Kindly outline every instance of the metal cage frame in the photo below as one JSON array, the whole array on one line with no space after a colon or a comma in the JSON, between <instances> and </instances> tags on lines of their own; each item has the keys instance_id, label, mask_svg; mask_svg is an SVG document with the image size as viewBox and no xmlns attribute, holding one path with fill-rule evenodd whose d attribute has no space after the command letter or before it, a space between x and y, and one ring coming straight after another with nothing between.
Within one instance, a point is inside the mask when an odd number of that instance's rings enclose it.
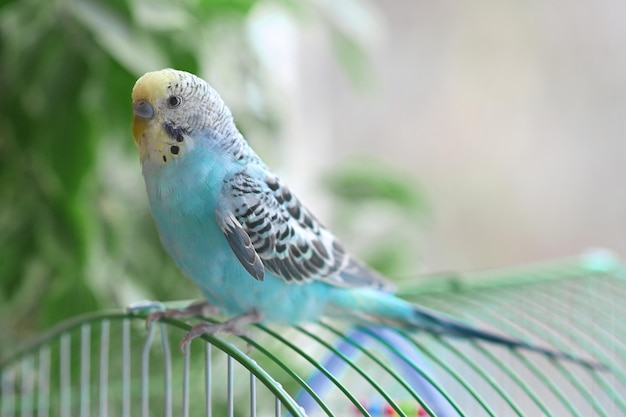
<instances>
[{"instance_id":1,"label":"metal cage frame","mask_svg":"<svg viewBox=\"0 0 626 417\"><path fill-rule=\"evenodd\" d=\"M169 318L145 328L146 311L94 313L67 321L0 364L0 416L121 416L142 415L223 416L343 415L522 416L626 416L626 305L626 266L607 252L594 252L584 256L510 268L464 274L441 275L402 286L400 294L407 299L445 311L482 326L604 363L609 370L588 369L578 364L552 359L544 355L471 341L443 338L423 333L409 334L400 330L371 327L351 328L336 322L322 322L294 328L253 325L254 338L209 336L193 342L187 355L180 354L174 347L191 324Z\"/></svg>"}]
</instances>

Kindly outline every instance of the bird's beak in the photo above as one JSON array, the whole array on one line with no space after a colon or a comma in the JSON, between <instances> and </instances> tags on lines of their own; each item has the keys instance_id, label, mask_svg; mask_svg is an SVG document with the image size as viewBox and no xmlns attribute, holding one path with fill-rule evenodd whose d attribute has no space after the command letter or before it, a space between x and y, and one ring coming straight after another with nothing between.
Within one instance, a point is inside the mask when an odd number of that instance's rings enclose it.
<instances>
[{"instance_id":1,"label":"bird's beak","mask_svg":"<svg viewBox=\"0 0 626 417\"><path fill-rule=\"evenodd\" d=\"M150 103L147 100L141 99L133 102L133 111L135 116L141 118L146 119L150 119L154 117L154 109Z\"/></svg>"},{"instance_id":2,"label":"bird's beak","mask_svg":"<svg viewBox=\"0 0 626 417\"><path fill-rule=\"evenodd\" d=\"M132 127L133 135L135 141L138 146L141 140L142 135L146 128L147 128L148 122L154 118L154 108L147 100L143 99L138 99L133 102L133 111L134 115L132 123Z\"/></svg>"},{"instance_id":3,"label":"bird's beak","mask_svg":"<svg viewBox=\"0 0 626 417\"><path fill-rule=\"evenodd\" d=\"M158 134L162 115L155 106L159 99L166 97L169 85L179 79L179 75L170 69L169 71L157 71L144 74L135 84L132 91L133 109L133 114L132 128L134 139L139 148L145 150L149 136Z\"/></svg>"}]
</instances>

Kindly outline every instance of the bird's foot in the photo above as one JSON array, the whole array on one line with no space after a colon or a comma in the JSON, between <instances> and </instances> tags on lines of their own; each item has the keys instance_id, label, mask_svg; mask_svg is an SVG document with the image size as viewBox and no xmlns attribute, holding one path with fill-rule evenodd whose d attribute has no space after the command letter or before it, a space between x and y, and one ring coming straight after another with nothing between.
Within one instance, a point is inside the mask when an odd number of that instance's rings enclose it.
<instances>
[{"instance_id":1,"label":"bird's foot","mask_svg":"<svg viewBox=\"0 0 626 417\"><path fill-rule=\"evenodd\" d=\"M188 306L182 308L169 308L157 310L150 313L146 318L146 329L149 329L152 322L160 320L164 318L180 318L203 317L207 317L211 315L219 313L219 308L211 304L205 300L199 300L191 302Z\"/></svg>"},{"instance_id":2,"label":"bird's foot","mask_svg":"<svg viewBox=\"0 0 626 417\"><path fill-rule=\"evenodd\" d=\"M206 334L213 335L217 333L224 333L253 338L252 333L248 330L243 328L243 326L260 322L262 320L262 316L257 310L253 310L252 312L238 316L221 323L214 323L202 322L193 326L191 330L187 332L179 344L180 350L186 355L188 345L196 338ZM252 347L248 346L249 350Z\"/></svg>"}]
</instances>

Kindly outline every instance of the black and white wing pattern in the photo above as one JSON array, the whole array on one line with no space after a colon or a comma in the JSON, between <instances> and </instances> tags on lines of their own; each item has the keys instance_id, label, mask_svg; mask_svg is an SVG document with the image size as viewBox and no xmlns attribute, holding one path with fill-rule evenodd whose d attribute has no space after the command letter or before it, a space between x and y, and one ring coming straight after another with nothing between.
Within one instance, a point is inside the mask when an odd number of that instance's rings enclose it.
<instances>
[{"instance_id":1,"label":"black and white wing pattern","mask_svg":"<svg viewBox=\"0 0 626 417\"><path fill-rule=\"evenodd\" d=\"M242 171L224 181L217 217L223 231L239 260L253 277L263 279L262 267L289 282L300 283L321 280L337 286L352 287L369 287L390 291L394 286L349 255L330 231L323 227L276 176L268 175L261 179L255 178ZM255 255L259 257L263 265L258 265ZM241 232L245 232L249 240L242 237ZM255 254L251 252L250 243L254 249Z\"/></svg>"}]
</instances>

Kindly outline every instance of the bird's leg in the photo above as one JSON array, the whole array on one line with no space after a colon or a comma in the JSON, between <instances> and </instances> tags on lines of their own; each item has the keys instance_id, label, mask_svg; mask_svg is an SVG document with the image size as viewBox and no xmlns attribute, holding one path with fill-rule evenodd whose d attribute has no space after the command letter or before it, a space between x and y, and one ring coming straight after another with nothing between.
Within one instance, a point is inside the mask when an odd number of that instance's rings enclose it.
<instances>
[{"instance_id":1,"label":"bird's leg","mask_svg":"<svg viewBox=\"0 0 626 417\"><path fill-rule=\"evenodd\" d=\"M179 345L182 352L186 353L187 346L192 340L205 334L213 335L217 333L224 333L237 335L252 338L252 333L248 330L243 328L243 326L260 322L262 320L262 316L256 309L251 312L238 316L221 323L215 323L201 322L193 326L191 330L185 334Z\"/></svg>"},{"instance_id":2,"label":"bird's leg","mask_svg":"<svg viewBox=\"0 0 626 417\"><path fill-rule=\"evenodd\" d=\"M163 310L155 310L146 317L146 329L149 329L151 322L156 320L157 321L164 318L179 318L202 317L207 317L213 314L219 313L219 308L211 304L205 300L198 300L192 302L184 308L170 308Z\"/></svg>"}]
</instances>

